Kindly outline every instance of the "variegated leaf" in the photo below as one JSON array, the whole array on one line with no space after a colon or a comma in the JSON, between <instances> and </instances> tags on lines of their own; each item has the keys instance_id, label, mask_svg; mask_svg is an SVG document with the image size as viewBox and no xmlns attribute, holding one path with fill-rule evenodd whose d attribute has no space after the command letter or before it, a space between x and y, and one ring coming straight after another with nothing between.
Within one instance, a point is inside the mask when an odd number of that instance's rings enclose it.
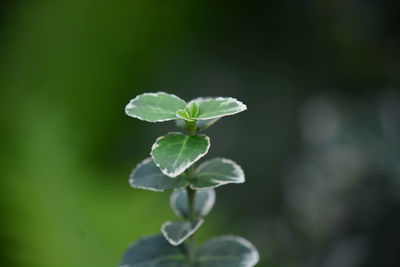
<instances>
[{"instance_id":1,"label":"variegated leaf","mask_svg":"<svg viewBox=\"0 0 400 267\"><path fill-rule=\"evenodd\" d=\"M154 161L164 174L170 177L175 177L181 174L189 167L207 153L210 145L209 137L202 135L187 135L180 133L169 133L168 135L158 138L152 147L151 155Z\"/></svg>"},{"instance_id":2,"label":"variegated leaf","mask_svg":"<svg viewBox=\"0 0 400 267\"><path fill-rule=\"evenodd\" d=\"M222 158L217 158L203 162L197 168L195 174L195 179L190 186L194 189L199 189L214 188L225 184L232 183L243 183L245 180L245 176L243 171L241 167L233 161L228 159Z\"/></svg>"},{"instance_id":3,"label":"variegated leaf","mask_svg":"<svg viewBox=\"0 0 400 267\"><path fill-rule=\"evenodd\" d=\"M186 102L173 94L169 94L162 92L157 93L146 93L139 95L130 101L130 103L126 106L125 111L127 115L142 120L150 122L159 122L172 120L179 119L176 115L177 111L185 108Z\"/></svg>"}]
</instances>

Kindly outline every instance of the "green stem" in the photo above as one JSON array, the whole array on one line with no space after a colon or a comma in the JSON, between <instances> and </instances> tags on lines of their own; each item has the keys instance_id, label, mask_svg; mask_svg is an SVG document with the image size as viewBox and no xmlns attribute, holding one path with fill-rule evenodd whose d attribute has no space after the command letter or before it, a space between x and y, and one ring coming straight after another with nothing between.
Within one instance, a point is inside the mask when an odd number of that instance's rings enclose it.
<instances>
[{"instance_id":1,"label":"green stem","mask_svg":"<svg viewBox=\"0 0 400 267\"><path fill-rule=\"evenodd\" d=\"M188 195L188 206L189 210L188 211L189 215L189 219L191 222L195 221L195 193L197 192L189 187L186 188Z\"/></svg>"},{"instance_id":2,"label":"green stem","mask_svg":"<svg viewBox=\"0 0 400 267\"><path fill-rule=\"evenodd\" d=\"M197 130L196 121L188 121L184 122L186 123L186 130L189 134L190 135L195 135Z\"/></svg>"},{"instance_id":3,"label":"green stem","mask_svg":"<svg viewBox=\"0 0 400 267\"><path fill-rule=\"evenodd\" d=\"M186 187L188 199L188 218L189 222L194 223L196 219L195 210L195 202L196 190L191 189L189 185ZM195 244L195 235L194 233L188 238L187 243L187 254L189 261L189 262L193 263L194 261L195 253L196 249ZM186 129L190 136L191 135L195 135L197 131L196 121L190 122L186 121ZM193 165L187 169L186 173L188 181L190 182L195 178L194 175L195 166Z\"/></svg>"},{"instance_id":4,"label":"green stem","mask_svg":"<svg viewBox=\"0 0 400 267\"><path fill-rule=\"evenodd\" d=\"M188 206L189 220L192 224L195 220L195 197L196 191L192 189L189 187L187 187L188 201ZM190 262L193 262L196 248L195 247L195 238L193 233L189 238L188 241L188 257Z\"/></svg>"}]
</instances>

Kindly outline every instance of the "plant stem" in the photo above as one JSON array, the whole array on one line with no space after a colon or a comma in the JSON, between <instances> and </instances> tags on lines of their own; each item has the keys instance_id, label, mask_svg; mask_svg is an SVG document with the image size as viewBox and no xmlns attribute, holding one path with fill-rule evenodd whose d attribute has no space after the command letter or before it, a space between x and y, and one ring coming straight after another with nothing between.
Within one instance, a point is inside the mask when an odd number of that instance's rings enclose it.
<instances>
[{"instance_id":1,"label":"plant stem","mask_svg":"<svg viewBox=\"0 0 400 267\"><path fill-rule=\"evenodd\" d=\"M187 190L188 200L188 211L189 221L192 223L194 223L195 219L195 199L196 191L192 189L189 186L185 189ZM193 234L189 237L188 242L188 247L187 245L188 251L188 257L190 262L193 262L195 253L195 241L194 234Z\"/></svg>"},{"instance_id":2,"label":"plant stem","mask_svg":"<svg viewBox=\"0 0 400 267\"><path fill-rule=\"evenodd\" d=\"M189 215L189 219L192 223L195 219L195 192L197 192L189 187L187 187L188 199L188 203L189 211L188 209Z\"/></svg>"},{"instance_id":3,"label":"plant stem","mask_svg":"<svg viewBox=\"0 0 400 267\"><path fill-rule=\"evenodd\" d=\"M187 121L185 122L186 124L186 131L187 131L189 135L195 135L197 130L196 121L192 121L192 122Z\"/></svg>"},{"instance_id":4,"label":"plant stem","mask_svg":"<svg viewBox=\"0 0 400 267\"><path fill-rule=\"evenodd\" d=\"M194 223L196 219L195 212L195 202L196 190L191 189L189 185L186 187L188 199L188 218L189 222L193 224ZM196 247L195 246L195 240L194 233L188 238L187 243L187 254L189 261L189 262L193 263L194 261ZM186 131L187 131L189 135L195 135L197 131L196 121L191 122L187 121L186 122ZM187 169L186 173L188 181L190 182L195 178L194 176L194 172L195 166L193 165Z\"/></svg>"}]
</instances>

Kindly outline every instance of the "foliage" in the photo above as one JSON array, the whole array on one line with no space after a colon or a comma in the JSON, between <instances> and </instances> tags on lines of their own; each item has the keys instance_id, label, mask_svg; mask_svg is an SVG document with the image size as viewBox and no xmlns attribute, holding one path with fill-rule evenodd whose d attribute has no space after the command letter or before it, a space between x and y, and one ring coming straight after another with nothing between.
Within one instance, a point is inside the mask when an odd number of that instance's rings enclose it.
<instances>
[{"instance_id":1,"label":"foliage","mask_svg":"<svg viewBox=\"0 0 400 267\"><path fill-rule=\"evenodd\" d=\"M187 133L170 133L157 139L153 145L150 153L151 157L138 164L132 172L129 179L130 185L134 188L156 191L176 190L171 194L170 205L177 216L181 217L184 221L169 221L164 223L161 228L162 235L157 235L143 238L129 248L124 255L120 264L121 267L131 267L135 266L148 267L174 266L179 267L187 266L212 267L222 266L231 267L251 267L258 263L259 256L257 250L250 242L241 237L227 236L213 238L203 243L196 249L194 239L194 234L204 222L204 218L211 210L215 201L215 188L228 183L241 183L245 182L244 173L240 166L230 159L218 158L205 161L196 168L195 163L207 154L210 144L209 136L197 134L198 132L210 126L222 117L235 114L245 110L246 106L241 102L233 98L198 98L187 103L175 95L159 92L142 94L131 100L125 110L127 115L149 122L158 122L176 120L178 127L184 129Z\"/></svg>"}]
</instances>

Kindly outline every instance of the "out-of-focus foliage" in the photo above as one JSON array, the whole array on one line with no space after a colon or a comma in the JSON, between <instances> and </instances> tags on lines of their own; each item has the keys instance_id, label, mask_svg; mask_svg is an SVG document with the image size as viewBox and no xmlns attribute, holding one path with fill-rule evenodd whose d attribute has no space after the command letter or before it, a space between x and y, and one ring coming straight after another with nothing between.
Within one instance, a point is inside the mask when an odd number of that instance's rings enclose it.
<instances>
[{"instance_id":1,"label":"out-of-focus foliage","mask_svg":"<svg viewBox=\"0 0 400 267\"><path fill-rule=\"evenodd\" d=\"M178 10L166 3L121 1L67 1L61 2L44 1L4 4L11 12L6 15L2 37L0 85L1 89L2 154L1 161L1 186L2 228L1 232L2 266L116 266L123 251L133 239L159 230L159 222L173 215L168 209L168 196L155 196L131 189L128 184L128 175L137 160L150 152L140 145L146 138L143 131L136 129L136 124L124 115L125 101L134 95L151 77L155 76L156 65L160 65L187 37L184 26L193 7L182 3Z\"/></svg>"},{"instance_id":2,"label":"out-of-focus foliage","mask_svg":"<svg viewBox=\"0 0 400 267\"><path fill-rule=\"evenodd\" d=\"M246 171L247 183L241 186L217 189L218 201L207 226L198 233L204 237L213 232L241 234L249 238L259 249L262 261L258 266L277 267L303 266L352 267L399 266L398 195L398 114L396 98L400 87L399 1L267 1L263 3L222 1L107 1L83 0L43 1L2 1L0 5L0 104L1 136L0 175L1 257L3 266L29 267L116 266L123 251L133 239L159 231L159 222L174 217L167 208L168 196L131 189L127 180L131 169L149 153L148 146L170 126L161 125L153 129L124 115L125 100L145 91L167 91L188 100L199 95L234 96L248 104L248 111L234 118L228 118L208 130L214 145L209 155L233 157Z\"/></svg>"},{"instance_id":3,"label":"out-of-focus foliage","mask_svg":"<svg viewBox=\"0 0 400 267\"><path fill-rule=\"evenodd\" d=\"M301 265L310 266L395 266L398 258L396 239L400 234L398 227L400 220L400 189L399 185L400 169L400 95L392 92L378 96L372 101L362 101L329 95L318 96L306 103L302 112L301 123L303 142L302 152L298 155L298 159L289 170L283 187L285 199L283 207L270 229L279 253L285 254L285 265L290 266ZM293 247L297 247L296 251L290 251Z\"/></svg>"}]
</instances>

